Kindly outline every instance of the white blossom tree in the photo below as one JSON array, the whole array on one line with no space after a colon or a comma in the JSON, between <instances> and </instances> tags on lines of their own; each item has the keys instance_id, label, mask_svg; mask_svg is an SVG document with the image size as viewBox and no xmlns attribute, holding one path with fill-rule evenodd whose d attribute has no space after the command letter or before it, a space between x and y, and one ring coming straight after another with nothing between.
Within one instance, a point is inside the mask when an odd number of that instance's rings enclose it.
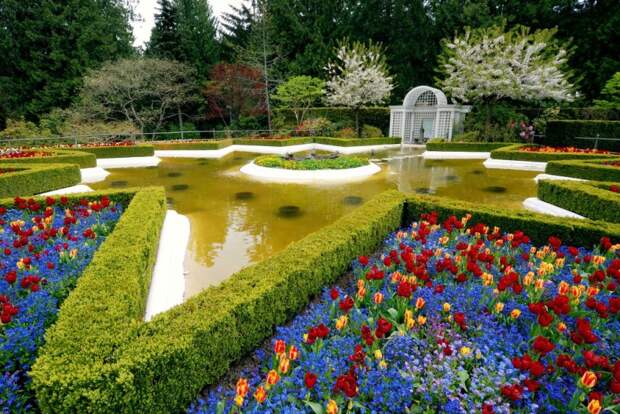
<instances>
[{"instance_id":1,"label":"white blossom tree","mask_svg":"<svg viewBox=\"0 0 620 414\"><path fill-rule=\"evenodd\" d=\"M371 42L368 46L357 41L350 45L342 44L337 51L337 60L328 64L327 69L330 79L326 82L327 92L326 100L328 104L336 106L345 106L350 108L354 111L357 136L360 136L359 113L360 109L363 105L383 103L389 96L393 88L393 79L390 75L381 46Z\"/></svg>"},{"instance_id":2,"label":"white blossom tree","mask_svg":"<svg viewBox=\"0 0 620 414\"><path fill-rule=\"evenodd\" d=\"M569 79L573 76L566 66L570 51L553 39L557 29L546 29L530 33L528 28L520 26L507 31L503 25L472 30L468 28L465 33L450 40L444 41L443 49L439 57L439 71L441 75L437 85L458 102L477 103L484 101L494 101L504 98L521 101L540 101L549 99L557 101L572 101L575 97L574 88Z\"/></svg>"}]
</instances>

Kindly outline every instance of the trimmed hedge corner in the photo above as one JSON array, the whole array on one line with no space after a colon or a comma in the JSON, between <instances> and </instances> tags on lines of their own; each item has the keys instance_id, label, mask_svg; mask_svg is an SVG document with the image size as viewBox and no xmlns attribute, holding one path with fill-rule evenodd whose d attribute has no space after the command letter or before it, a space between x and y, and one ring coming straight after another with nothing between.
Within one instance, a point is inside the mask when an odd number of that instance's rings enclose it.
<instances>
[{"instance_id":1,"label":"trimmed hedge corner","mask_svg":"<svg viewBox=\"0 0 620 414\"><path fill-rule=\"evenodd\" d=\"M612 162L620 162L620 158L616 158L602 161L591 160L553 161L547 164L545 172L548 174L599 181L605 181L620 182L620 168L603 164L607 161Z\"/></svg>"},{"instance_id":2,"label":"trimmed hedge corner","mask_svg":"<svg viewBox=\"0 0 620 414\"><path fill-rule=\"evenodd\" d=\"M401 138L390 137L372 138L347 139L343 138L319 137L315 137L313 142L320 144L339 146L346 147L362 146L375 145L392 145L401 144Z\"/></svg>"},{"instance_id":3,"label":"trimmed hedge corner","mask_svg":"<svg viewBox=\"0 0 620 414\"><path fill-rule=\"evenodd\" d=\"M79 151L67 150L59 150L45 149L44 152L52 153L50 154L52 155L27 158L6 159L0 160L0 166L10 163L13 164L17 163L22 164L76 164L81 168L85 168L96 167L96 155Z\"/></svg>"},{"instance_id":4,"label":"trimmed hedge corner","mask_svg":"<svg viewBox=\"0 0 620 414\"><path fill-rule=\"evenodd\" d=\"M142 325L152 270L156 257L159 236L166 210L165 194L163 188L146 188L133 193L129 191L89 193L86 199L109 193L111 200L128 202L126 210L116 225L114 230L100 247L80 278L75 288L61 306L57 322L46 333L46 344L41 348L39 357L32 368L31 375L39 406L43 412L111 412L102 408L102 402L111 397L104 392L110 392L116 402L119 412L128 412L123 402L125 391L131 389L131 373L117 364L119 349L136 335L138 328Z\"/></svg>"},{"instance_id":5,"label":"trimmed hedge corner","mask_svg":"<svg viewBox=\"0 0 620 414\"><path fill-rule=\"evenodd\" d=\"M524 161L545 162L557 160L564 160L577 159L581 160L590 159L603 159L617 158L619 154L598 154L582 153L560 152L532 152L522 151L523 148L535 146L537 145L523 144L519 144L498 149L491 151L491 158L495 159L514 160Z\"/></svg>"},{"instance_id":6,"label":"trimmed hedge corner","mask_svg":"<svg viewBox=\"0 0 620 414\"><path fill-rule=\"evenodd\" d=\"M502 142L448 142L430 141L426 143L426 151L447 151L480 152L489 152L500 148L514 145L514 143Z\"/></svg>"},{"instance_id":7,"label":"trimmed hedge corner","mask_svg":"<svg viewBox=\"0 0 620 414\"><path fill-rule=\"evenodd\" d=\"M71 186L79 184L81 180L80 170L76 164L49 164L41 165L16 163L14 164L2 164L1 168L8 171L0 174L0 198L18 196L28 196Z\"/></svg>"},{"instance_id":8,"label":"trimmed hedge corner","mask_svg":"<svg viewBox=\"0 0 620 414\"><path fill-rule=\"evenodd\" d=\"M577 139L577 137L596 137L597 135L603 138L620 138L620 121L588 120L557 120L547 122L545 137L540 144L555 146L573 146L583 148L594 148L594 140ZM598 148L613 151L620 151L620 141L608 141L602 140L598 142Z\"/></svg>"},{"instance_id":9,"label":"trimmed hedge corner","mask_svg":"<svg viewBox=\"0 0 620 414\"><path fill-rule=\"evenodd\" d=\"M583 220L571 220L519 210L502 209L482 206L478 204L453 200L439 197L417 195L408 197L406 201L405 216L406 223L417 220L421 214L436 210L442 220L452 215L461 217L468 213L473 214L470 223L482 222L489 225L500 227L502 231L513 232L517 230L521 230L532 239L533 243L547 243L549 235L554 235L560 238L564 243L582 246L590 246L597 245L603 236L608 236L620 243L620 225L601 221Z\"/></svg>"},{"instance_id":10,"label":"trimmed hedge corner","mask_svg":"<svg viewBox=\"0 0 620 414\"><path fill-rule=\"evenodd\" d=\"M557 181L551 181L543 180L538 182L538 198L544 201L594 220L600 220L617 223L620 223L620 194L608 190L613 183L593 182Z\"/></svg>"},{"instance_id":11,"label":"trimmed hedge corner","mask_svg":"<svg viewBox=\"0 0 620 414\"><path fill-rule=\"evenodd\" d=\"M135 144L137 145L119 146L80 147L76 147L76 150L93 154L98 158L116 158L139 157L146 157L154 155L155 146L148 144Z\"/></svg>"}]
</instances>

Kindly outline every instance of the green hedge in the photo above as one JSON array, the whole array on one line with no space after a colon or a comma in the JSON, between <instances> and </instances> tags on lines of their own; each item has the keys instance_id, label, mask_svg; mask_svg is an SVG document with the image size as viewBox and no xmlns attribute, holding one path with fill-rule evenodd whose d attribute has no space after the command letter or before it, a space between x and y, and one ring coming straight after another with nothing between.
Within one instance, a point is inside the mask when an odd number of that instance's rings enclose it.
<instances>
[{"instance_id":1,"label":"green hedge","mask_svg":"<svg viewBox=\"0 0 620 414\"><path fill-rule=\"evenodd\" d=\"M11 170L0 175L0 198L18 196L27 196L72 186L80 183L81 179L80 168L74 164L53 164L39 165L14 163L16 164L2 164L1 168Z\"/></svg>"},{"instance_id":2,"label":"green hedge","mask_svg":"<svg viewBox=\"0 0 620 414\"><path fill-rule=\"evenodd\" d=\"M551 181L543 180L538 182L538 198L544 201L594 220L600 220L617 223L620 223L620 195L609 190L609 187L614 183L590 182L581 182L561 180L559 181Z\"/></svg>"},{"instance_id":3,"label":"green hedge","mask_svg":"<svg viewBox=\"0 0 620 414\"><path fill-rule=\"evenodd\" d=\"M344 123L351 126L355 125L355 115L352 109L344 107L316 107L309 108L304 119L325 118L335 123ZM388 134L390 117L390 107L366 107L360 109L359 116L359 121L360 125L371 125L380 128L384 134ZM275 115L282 117L287 124L292 125L296 125L296 120L293 111L290 109L279 108L274 111Z\"/></svg>"},{"instance_id":4,"label":"green hedge","mask_svg":"<svg viewBox=\"0 0 620 414\"><path fill-rule=\"evenodd\" d=\"M426 151L454 151L477 152L489 152L502 147L513 146L515 143L495 142L446 142L430 141L426 143Z\"/></svg>"},{"instance_id":5,"label":"green hedge","mask_svg":"<svg viewBox=\"0 0 620 414\"><path fill-rule=\"evenodd\" d=\"M312 137L298 137L300 138L278 139L270 139L248 138L234 138L232 142L236 145L247 145L270 146L275 146L277 147L288 146L312 143L313 141Z\"/></svg>"},{"instance_id":6,"label":"green hedge","mask_svg":"<svg viewBox=\"0 0 620 414\"><path fill-rule=\"evenodd\" d=\"M617 154L613 155L597 154L569 153L546 153L521 151L522 148L532 146L528 144L519 144L498 149L491 151L491 158L496 159L515 160L524 161L545 162L559 160L580 159L578 160L592 159L613 158L618 156Z\"/></svg>"},{"instance_id":7,"label":"green hedge","mask_svg":"<svg viewBox=\"0 0 620 414\"><path fill-rule=\"evenodd\" d=\"M152 270L155 261L160 232L166 209L165 194L163 188L148 188L136 191L108 192L115 201L122 199L128 203L126 210L116 225L114 230L100 247L78 281L77 285L60 308L58 320L46 333L46 343L41 349L38 358L31 371L31 375L39 406L43 412L112 412L103 408L109 397L113 396L119 412L138 412L138 409L128 410L124 403L125 391L131 389L131 373L119 362L117 352L135 336L142 325ZM95 192L89 198L101 195Z\"/></svg>"},{"instance_id":8,"label":"green hedge","mask_svg":"<svg viewBox=\"0 0 620 414\"><path fill-rule=\"evenodd\" d=\"M574 160L570 161L552 161L547 164L545 172L548 174L599 181L605 181L620 182L620 168L604 164L600 161L592 160L578 161L580 160ZM620 158L607 160L610 161L616 161L620 162Z\"/></svg>"},{"instance_id":9,"label":"green hedge","mask_svg":"<svg viewBox=\"0 0 620 414\"><path fill-rule=\"evenodd\" d=\"M546 128L545 136L541 139L540 143L545 145L558 146L573 146L583 148L594 148L594 141L576 139L576 137L595 137L598 135L603 138L613 138L620 139L620 121L586 120L560 120L556 121L549 121ZM599 141L597 148L615 151L620 151L620 141Z\"/></svg>"},{"instance_id":10,"label":"green hedge","mask_svg":"<svg viewBox=\"0 0 620 414\"><path fill-rule=\"evenodd\" d=\"M319 137L314 137L314 142L316 143L337 146L348 147L360 146L373 145L390 145L401 144L401 138L392 137L370 138L349 139L343 138Z\"/></svg>"},{"instance_id":11,"label":"green hedge","mask_svg":"<svg viewBox=\"0 0 620 414\"><path fill-rule=\"evenodd\" d=\"M493 226L498 226L503 231L513 232L517 230L521 230L532 239L533 243L547 243L549 235L554 235L560 238L564 243L579 246L591 247L598 244L602 236L609 236L614 242L620 242L620 225L601 221L583 220L571 220L519 210L503 209L482 206L478 204L431 196L416 196L407 197L405 211L405 219L407 223L418 219L421 214L436 210L442 220L452 215L461 217L468 213L473 214L470 223L480 222Z\"/></svg>"},{"instance_id":12,"label":"green hedge","mask_svg":"<svg viewBox=\"0 0 620 414\"><path fill-rule=\"evenodd\" d=\"M254 162L256 165L269 168L278 168L292 170L313 170L336 169L345 169L356 168L369 165L368 159L359 157L347 156L340 156L337 158L313 159L302 159L298 160L290 159L286 159L282 157L273 155L265 155L257 158Z\"/></svg>"},{"instance_id":13,"label":"green hedge","mask_svg":"<svg viewBox=\"0 0 620 414\"><path fill-rule=\"evenodd\" d=\"M138 145L124 146L111 146L89 147L82 147L76 148L76 150L93 154L98 158L118 158L154 156L154 146L149 144L136 144Z\"/></svg>"},{"instance_id":14,"label":"green hedge","mask_svg":"<svg viewBox=\"0 0 620 414\"><path fill-rule=\"evenodd\" d=\"M96 167L96 156L93 154L77 151L69 150L52 150L44 149L45 152L51 153L51 156L13 159L4 159L0 160L0 166L10 163L31 164L77 164L81 168L85 168Z\"/></svg>"},{"instance_id":15,"label":"green hedge","mask_svg":"<svg viewBox=\"0 0 620 414\"><path fill-rule=\"evenodd\" d=\"M389 232L401 225L404 196L397 192L384 193L347 216L291 245L283 251L260 263L243 269L217 287L212 287L147 323L142 322L150 264L161 213L158 208L163 201L163 193L140 192L136 195L125 213L80 279L76 288L62 306L57 323L47 331L46 342L32 370L33 384L42 412L128 412L168 413L183 411L206 384L215 383L228 369L230 364L244 356L271 335L275 326L290 319L327 285L337 280L357 256L374 250Z\"/></svg>"},{"instance_id":16,"label":"green hedge","mask_svg":"<svg viewBox=\"0 0 620 414\"><path fill-rule=\"evenodd\" d=\"M233 139L224 139L222 140L215 140L193 141L185 142L181 141L173 142L168 142L162 141L153 143L155 150L215 150L225 148L233 144Z\"/></svg>"}]
</instances>

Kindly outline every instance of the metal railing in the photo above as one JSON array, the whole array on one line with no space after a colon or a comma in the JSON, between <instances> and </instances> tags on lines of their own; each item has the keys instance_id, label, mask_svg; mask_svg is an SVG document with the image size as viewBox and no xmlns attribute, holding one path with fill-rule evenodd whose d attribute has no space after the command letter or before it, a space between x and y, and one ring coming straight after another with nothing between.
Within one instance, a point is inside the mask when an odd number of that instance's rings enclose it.
<instances>
[{"instance_id":1,"label":"metal railing","mask_svg":"<svg viewBox=\"0 0 620 414\"><path fill-rule=\"evenodd\" d=\"M615 141L620 142L620 138L609 138L601 137L598 133L596 137L575 137L575 139L591 141L594 141L594 150L598 149L598 145L599 141Z\"/></svg>"}]
</instances>

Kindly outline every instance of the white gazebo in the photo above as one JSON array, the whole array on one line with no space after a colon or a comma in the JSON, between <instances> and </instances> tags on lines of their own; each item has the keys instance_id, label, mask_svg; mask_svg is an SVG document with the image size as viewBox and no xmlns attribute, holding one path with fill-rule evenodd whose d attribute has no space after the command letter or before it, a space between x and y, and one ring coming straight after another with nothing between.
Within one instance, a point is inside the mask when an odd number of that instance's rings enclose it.
<instances>
[{"instance_id":1,"label":"white gazebo","mask_svg":"<svg viewBox=\"0 0 620 414\"><path fill-rule=\"evenodd\" d=\"M449 104L447 98L443 92L438 89L426 86L417 86L410 90L404 100L402 106L390 106L390 137L401 137L404 144L426 141L431 138L443 138L450 141L454 133L461 133L463 129L463 123L466 113L470 110L469 106Z\"/></svg>"}]
</instances>

